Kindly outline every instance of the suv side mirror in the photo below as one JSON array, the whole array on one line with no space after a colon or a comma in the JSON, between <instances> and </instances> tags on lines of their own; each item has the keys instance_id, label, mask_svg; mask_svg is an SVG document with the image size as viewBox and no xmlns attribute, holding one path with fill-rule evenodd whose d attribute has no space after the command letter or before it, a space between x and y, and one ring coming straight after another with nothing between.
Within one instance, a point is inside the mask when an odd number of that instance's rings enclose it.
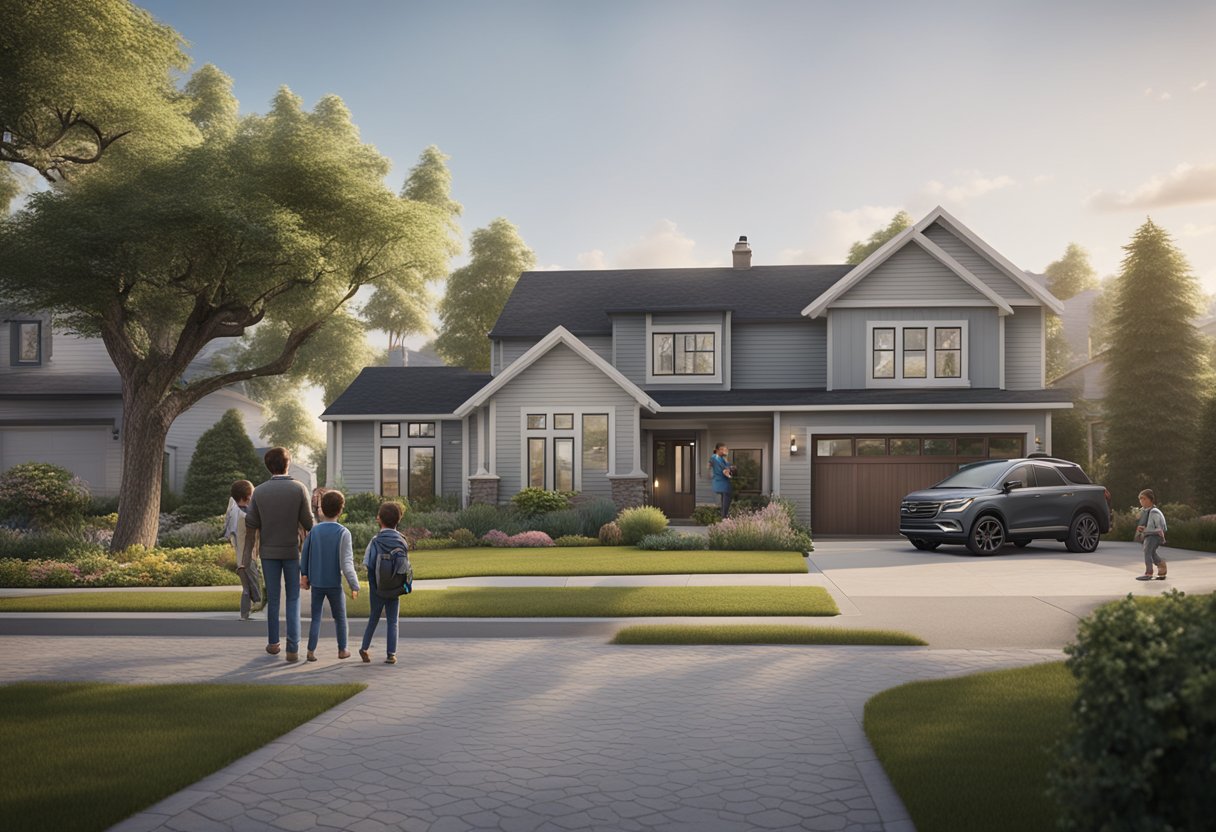
<instances>
[{"instance_id":1,"label":"suv side mirror","mask_svg":"<svg viewBox=\"0 0 1216 832\"><path fill-rule=\"evenodd\" d=\"M1024 486L1024 482L1020 480L1010 480L1003 483L1003 491L1007 493L1014 489L1021 488Z\"/></svg>"}]
</instances>

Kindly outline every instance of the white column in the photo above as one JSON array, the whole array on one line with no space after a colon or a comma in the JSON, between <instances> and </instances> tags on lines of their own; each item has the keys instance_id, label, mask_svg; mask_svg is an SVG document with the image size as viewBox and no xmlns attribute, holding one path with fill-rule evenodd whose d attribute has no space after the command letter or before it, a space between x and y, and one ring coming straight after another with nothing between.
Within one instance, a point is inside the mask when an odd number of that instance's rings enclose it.
<instances>
[{"instance_id":1,"label":"white column","mask_svg":"<svg viewBox=\"0 0 1216 832\"><path fill-rule=\"evenodd\" d=\"M335 423L327 420L326 425L326 483L332 486L336 473L336 438Z\"/></svg>"},{"instance_id":2,"label":"white column","mask_svg":"<svg viewBox=\"0 0 1216 832\"><path fill-rule=\"evenodd\" d=\"M779 411L773 411L773 446L770 476L771 480L771 493L776 496L780 496L780 464L783 447L783 437L781 429L781 417Z\"/></svg>"}]
</instances>

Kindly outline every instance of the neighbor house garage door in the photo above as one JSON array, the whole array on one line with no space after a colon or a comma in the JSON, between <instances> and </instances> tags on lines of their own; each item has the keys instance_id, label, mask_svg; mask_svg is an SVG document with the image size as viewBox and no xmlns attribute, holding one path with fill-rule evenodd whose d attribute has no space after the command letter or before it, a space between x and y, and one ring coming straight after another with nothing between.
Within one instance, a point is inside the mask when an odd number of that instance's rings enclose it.
<instances>
[{"instance_id":1,"label":"neighbor house garage door","mask_svg":"<svg viewBox=\"0 0 1216 832\"><path fill-rule=\"evenodd\" d=\"M1020 435L886 436L881 435L825 436L816 435L813 442L812 527L816 535L886 535L898 533L900 500L909 492L931 486L957 470L960 465L989 458L1009 458L1023 456L1025 437Z\"/></svg>"},{"instance_id":2,"label":"neighbor house garage door","mask_svg":"<svg viewBox=\"0 0 1216 832\"><path fill-rule=\"evenodd\" d=\"M22 462L45 462L67 468L87 483L95 493L108 493L106 477L107 456L114 441L109 426L83 426L45 428L35 427L0 427L0 472Z\"/></svg>"}]
</instances>

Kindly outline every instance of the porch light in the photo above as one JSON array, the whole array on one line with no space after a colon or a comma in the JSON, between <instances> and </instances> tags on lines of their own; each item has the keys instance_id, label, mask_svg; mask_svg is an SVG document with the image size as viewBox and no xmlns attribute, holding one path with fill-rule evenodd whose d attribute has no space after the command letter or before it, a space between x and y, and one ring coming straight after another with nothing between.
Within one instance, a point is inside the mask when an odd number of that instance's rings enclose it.
<instances>
[{"instance_id":1,"label":"porch light","mask_svg":"<svg viewBox=\"0 0 1216 832\"><path fill-rule=\"evenodd\" d=\"M790 454L794 455L798 453L798 448L796 436L795 434L791 434L790 441Z\"/></svg>"},{"instance_id":2,"label":"porch light","mask_svg":"<svg viewBox=\"0 0 1216 832\"><path fill-rule=\"evenodd\" d=\"M656 491L659 487L659 479L655 477L654 484L654 488Z\"/></svg>"}]
</instances>

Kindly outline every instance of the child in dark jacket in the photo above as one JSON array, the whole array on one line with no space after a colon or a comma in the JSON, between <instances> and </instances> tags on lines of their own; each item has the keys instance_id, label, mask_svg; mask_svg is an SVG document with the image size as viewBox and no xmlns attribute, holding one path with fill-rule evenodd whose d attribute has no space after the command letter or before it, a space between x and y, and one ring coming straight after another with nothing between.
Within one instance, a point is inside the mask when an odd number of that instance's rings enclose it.
<instances>
[{"instance_id":1,"label":"child in dark jacket","mask_svg":"<svg viewBox=\"0 0 1216 832\"><path fill-rule=\"evenodd\" d=\"M327 600L335 623L340 659L348 658L348 629L345 598L341 579L346 578L354 598L358 597L360 587L353 561L353 545L350 531L336 521L344 507L344 496L340 491L332 490L324 493L320 501L321 522L314 526L305 540L301 554L301 589L311 589L311 616L307 649L307 661L316 661L315 652L319 638L323 604Z\"/></svg>"},{"instance_id":2,"label":"child in dark jacket","mask_svg":"<svg viewBox=\"0 0 1216 832\"><path fill-rule=\"evenodd\" d=\"M364 663L370 663L369 649L381 614L385 615L387 627L387 664L395 664L398 638L399 597L388 599L381 597L377 591L376 576L376 555L381 547L387 551L397 548L408 549L407 544L403 536L396 529L402 517L402 506L395 502L381 503L377 516L381 530L372 540L366 549L364 564L368 572L370 612L359 655Z\"/></svg>"}]
</instances>

